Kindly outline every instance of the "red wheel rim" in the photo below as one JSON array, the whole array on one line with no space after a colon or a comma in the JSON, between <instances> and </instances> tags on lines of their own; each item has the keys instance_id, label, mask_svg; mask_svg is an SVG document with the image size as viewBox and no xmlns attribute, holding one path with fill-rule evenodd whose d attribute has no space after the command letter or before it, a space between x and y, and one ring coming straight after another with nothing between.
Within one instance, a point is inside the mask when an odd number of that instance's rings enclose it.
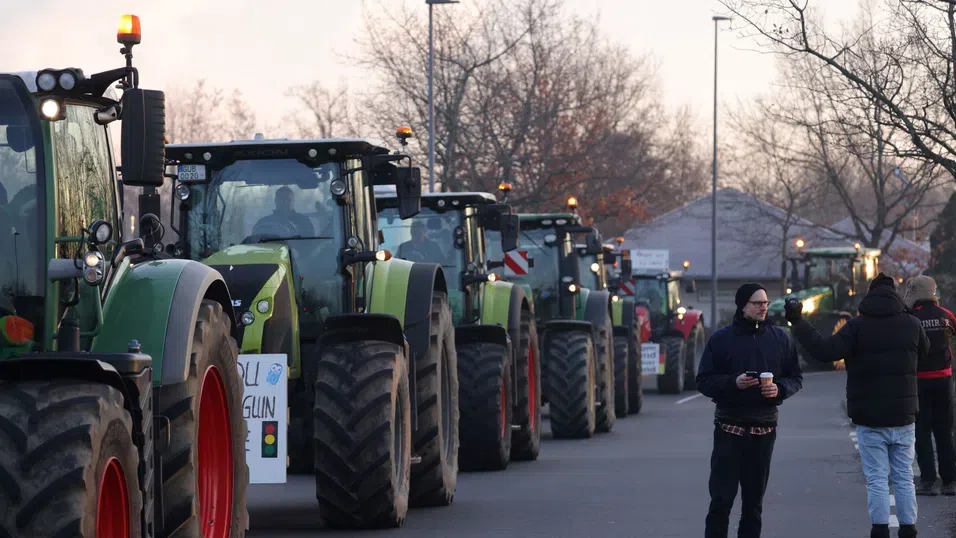
<instances>
[{"instance_id":1,"label":"red wheel rim","mask_svg":"<svg viewBox=\"0 0 956 538\"><path fill-rule=\"evenodd\" d=\"M228 538L232 519L233 499L233 471L234 461L231 426L228 402L223 381L217 368L212 365L205 373L200 394L199 428L198 439L198 489L202 530L204 538Z\"/></svg>"},{"instance_id":2,"label":"red wheel rim","mask_svg":"<svg viewBox=\"0 0 956 538\"><path fill-rule=\"evenodd\" d=\"M532 345L529 343L527 355L529 388L529 426L531 431L535 431L536 427L538 406L537 403L537 383L535 369L535 359Z\"/></svg>"},{"instance_id":3,"label":"red wheel rim","mask_svg":"<svg viewBox=\"0 0 956 538\"><path fill-rule=\"evenodd\" d=\"M500 433L503 440L506 434L506 428L511 427L507 420L507 404L508 406L507 398L506 385L504 376L502 376L501 387L501 404L500 419L501 429Z\"/></svg>"},{"instance_id":4,"label":"red wheel rim","mask_svg":"<svg viewBox=\"0 0 956 538\"><path fill-rule=\"evenodd\" d=\"M107 463L100 481L96 515L96 538L128 538L130 534L130 498L122 466L117 458L111 457Z\"/></svg>"}]
</instances>

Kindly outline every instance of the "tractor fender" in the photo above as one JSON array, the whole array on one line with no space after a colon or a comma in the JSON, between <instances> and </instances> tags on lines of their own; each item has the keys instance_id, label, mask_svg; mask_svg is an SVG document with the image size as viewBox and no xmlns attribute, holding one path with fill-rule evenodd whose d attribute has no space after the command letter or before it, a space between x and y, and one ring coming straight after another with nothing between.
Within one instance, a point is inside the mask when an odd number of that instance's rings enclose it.
<instances>
[{"instance_id":1,"label":"tractor fender","mask_svg":"<svg viewBox=\"0 0 956 538\"><path fill-rule=\"evenodd\" d=\"M682 319L674 318L674 329L680 332L685 339L689 338L691 332L698 322L703 320L703 312L696 310L687 310L684 314Z\"/></svg>"},{"instance_id":2,"label":"tractor fender","mask_svg":"<svg viewBox=\"0 0 956 538\"><path fill-rule=\"evenodd\" d=\"M427 355L430 342L431 308L434 292L448 293L445 276L439 264L411 262L395 258L383 262L376 262L370 273L367 311L371 313L390 314L399 320L408 343L411 358Z\"/></svg>"},{"instance_id":3,"label":"tractor fender","mask_svg":"<svg viewBox=\"0 0 956 538\"><path fill-rule=\"evenodd\" d=\"M551 335L557 332L566 332L573 331L587 333L593 340L594 336L594 328L591 322L586 321L557 319L546 322L543 327L540 334L540 346L542 351L540 353L543 361L546 361L547 354L544 350L548 349L548 343Z\"/></svg>"},{"instance_id":4,"label":"tractor fender","mask_svg":"<svg viewBox=\"0 0 956 538\"><path fill-rule=\"evenodd\" d=\"M481 304L480 323L487 325L498 325L511 332L512 327L510 322L513 290L519 288L512 283L496 281L484 283L481 287L480 306Z\"/></svg>"},{"instance_id":5,"label":"tractor fender","mask_svg":"<svg viewBox=\"0 0 956 538\"><path fill-rule=\"evenodd\" d=\"M624 325L624 302L625 301L621 300L611 302L611 313L612 323L615 327L619 326Z\"/></svg>"},{"instance_id":6,"label":"tractor fender","mask_svg":"<svg viewBox=\"0 0 956 538\"><path fill-rule=\"evenodd\" d=\"M611 301L609 292L605 290L590 290L586 298L586 302L584 308L584 320L588 321L597 329L604 326L605 320L609 318Z\"/></svg>"},{"instance_id":7,"label":"tractor fender","mask_svg":"<svg viewBox=\"0 0 956 538\"><path fill-rule=\"evenodd\" d=\"M367 313L363 314L346 314L331 316L325 320L323 332L319 338L319 349L339 344L371 340L380 340L392 343L407 351L407 344L400 322L395 316L387 314Z\"/></svg>"},{"instance_id":8,"label":"tractor fender","mask_svg":"<svg viewBox=\"0 0 956 538\"><path fill-rule=\"evenodd\" d=\"M91 346L91 353L126 352L130 341L134 339L140 343L142 353L153 356L154 386L180 383L186 381L195 326L201 302L206 298L220 303L232 322L232 336L237 337L238 326L229 291L220 273L206 265L192 260L171 259L156 261L130 266L128 259L122 263L104 305L102 330Z\"/></svg>"},{"instance_id":9,"label":"tractor fender","mask_svg":"<svg viewBox=\"0 0 956 538\"><path fill-rule=\"evenodd\" d=\"M463 325L455 328L455 342L456 346L460 346L476 342L492 343L503 346L510 351L512 342L508 334L507 330L499 325L493 325L482 324L478 325Z\"/></svg>"}]
</instances>

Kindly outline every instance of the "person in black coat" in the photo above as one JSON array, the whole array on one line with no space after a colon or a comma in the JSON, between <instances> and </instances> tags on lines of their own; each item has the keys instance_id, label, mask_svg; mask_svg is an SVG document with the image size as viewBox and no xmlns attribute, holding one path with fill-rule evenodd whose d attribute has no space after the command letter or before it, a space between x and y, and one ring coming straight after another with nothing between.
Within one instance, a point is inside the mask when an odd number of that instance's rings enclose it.
<instances>
[{"instance_id":1,"label":"person in black coat","mask_svg":"<svg viewBox=\"0 0 956 538\"><path fill-rule=\"evenodd\" d=\"M714 439L709 486L711 500L705 524L705 538L727 538L729 518L740 484L741 500L741 518L738 529L738 538L757 538L761 533L763 499L768 482L771 459L775 441L779 405L802 389L802 375L795 346L785 331L773 325L766 320L769 301L765 288L757 283L748 283L738 288L735 298L737 308L732 324L718 330L712 334L703 353L696 379L699 392L716 402ZM771 381L762 385L759 376L764 373L773 375Z\"/></svg>"},{"instance_id":2,"label":"person in black coat","mask_svg":"<svg viewBox=\"0 0 956 538\"><path fill-rule=\"evenodd\" d=\"M896 290L896 281L882 272L869 284L869 290L860 303L858 316L851 319L837 332L828 338L823 336L808 322L802 319L802 303L795 299L788 300L785 306L785 318L791 323L794 336L814 359L825 363L845 359L847 381L846 390L848 416L857 427L857 438L863 469L867 480L868 508L872 526L871 538L889 538L890 499L888 481L893 480L901 537L916 537L917 508L912 467L915 454L915 422L918 411L917 366L929 350L929 341L918 319L907 312L905 305Z\"/></svg>"}]
</instances>

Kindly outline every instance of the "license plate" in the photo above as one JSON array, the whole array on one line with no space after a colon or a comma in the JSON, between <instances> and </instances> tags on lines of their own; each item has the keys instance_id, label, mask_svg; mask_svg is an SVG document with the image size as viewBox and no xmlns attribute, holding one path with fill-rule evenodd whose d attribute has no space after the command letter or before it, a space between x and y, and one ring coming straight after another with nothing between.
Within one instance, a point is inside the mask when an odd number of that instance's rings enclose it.
<instances>
[{"instance_id":1,"label":"license plate","mask_svg":"<svg viewBox=\"0 0 956 538\"><path fill-rule=\"evenodd\" d=\"M197 182L204 182L207 180L206 171L206 165L184 164L178 165L178 173L179 181L184 183Z\"/></svg>"}]
</instances>

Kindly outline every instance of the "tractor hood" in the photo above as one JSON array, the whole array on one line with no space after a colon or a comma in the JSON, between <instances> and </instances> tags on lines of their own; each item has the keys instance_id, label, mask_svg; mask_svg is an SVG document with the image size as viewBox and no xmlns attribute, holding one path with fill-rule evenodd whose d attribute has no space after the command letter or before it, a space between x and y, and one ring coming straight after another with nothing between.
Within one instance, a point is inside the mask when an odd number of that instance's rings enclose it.
<instances>
[{"instance_id":1,"label":"tractor hood","mask_svg":"<svg viewBox=\"0 0 956 538\"><path fill-rule=\"evenodd\" d=\"M791 298L796 298L805 303L809 300L816 299L833 292L828 286L810 288L793 293L787 295L776 299L771 302L768 308L769 314L783 314L785 300Z\"/></svg>"},{"instance_id":2,"label":"tractor hood","mask_svg":"<svg viewBox=\"0 0 956 538\"><path fill-rule=\"evenodd\" d=\"M292 264L288 247L283 244L266 244L262 245L235 245L215 253L203 262L221 273L230 291L237 314L254 309L252 301L267 284L276 288L280 284L277 272L281 266L288 270ZM275 282L269 282L275 277Z\"/></svg>"}]
</instances>

